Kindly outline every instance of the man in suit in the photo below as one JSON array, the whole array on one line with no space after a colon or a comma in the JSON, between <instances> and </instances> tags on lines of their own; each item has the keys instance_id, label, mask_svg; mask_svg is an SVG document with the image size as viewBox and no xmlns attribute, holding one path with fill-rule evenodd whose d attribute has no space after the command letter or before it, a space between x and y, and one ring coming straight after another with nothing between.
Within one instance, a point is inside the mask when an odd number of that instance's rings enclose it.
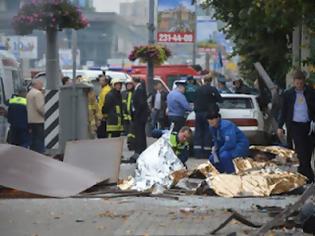
<instances>
[{"instance_id":1,"label":"man in suit","mask_svg":"<svg viewBox=\"0 0 315 236\"><path fill-rule=\"evenodd\" d=\"M152 95L151 104L151 123L152 129L158 128L163 129L167 126L165 121L166 115L166 110L167 106L166 102L167 94L168 94L163 88L162 84L159 81L154 84L154 91Z\"/></svg>"},{"instance_id":2,"label":"man in suit","mask_svg":"<svg viewBox=\"0 0 315 236\"><path fill-rule=\"evenodd\" d=\"M284 135L283 125L285 124L288 132L291 136L294 143L294 148L299 160L299 164L298 171L308 178L309 182L314 182L314 173L311 166L311 158L314 147L312 140L312 126L315 119L315 93L313 89L305 85L305 74L301 71L295 71L293 78L293 87L283 93L283 99L277 133L281 139Z\"/></svg>"},{"instance_id":3,"label":"man in suit","mask_svg":"<svg viewBox=\"0 0 315 236\"><path fill-rule=\"evenodd\" d=\"M146 91L144 86L141 82L141 79L138 77L133 77L134 89L134 91L132 101L132 117L134 126L135 136L135 154L130 158L130 162L136 162L137 159L140 154L145 150L147 146L145 128L148 116L148 108Z\"/></svg>"}]
</instances>

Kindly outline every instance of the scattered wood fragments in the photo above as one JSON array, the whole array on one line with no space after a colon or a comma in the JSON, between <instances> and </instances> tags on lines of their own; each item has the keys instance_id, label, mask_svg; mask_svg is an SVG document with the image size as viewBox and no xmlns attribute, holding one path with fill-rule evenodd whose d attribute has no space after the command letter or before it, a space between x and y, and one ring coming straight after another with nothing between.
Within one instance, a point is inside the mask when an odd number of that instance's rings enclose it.
<instances>
[{"instance_id":1,"label":"scattered wood fragments","mask_svg":"<svg viewBox=\"0 0 315 236\"><path fill-rule=\"evenodd\" d=\"M297 211L299 211L306 201L311 197L315 195L315 184L312 184L302 195L299 200L292 205L287 206L284 210L273 218L273 219L262 226L255 235L258 236L262 236L266 234L270 230L277 227L284 225L286 219L292 215Z\"/></svg>"},{"instance_id":2,"label":"scattered wood fragments","mask_svg":"<svg viewBox=\"0 0 315 236\"><path fill-rule=\"evenodd\" d=\"M250 227L258 228L262 226L251 221L245 218L245 217L234 210L232 209L228 209L228 211L232 213L227 219L214 230L209 234L215 234L233 220L235 220Z\"/></svg>"}]
</instances>

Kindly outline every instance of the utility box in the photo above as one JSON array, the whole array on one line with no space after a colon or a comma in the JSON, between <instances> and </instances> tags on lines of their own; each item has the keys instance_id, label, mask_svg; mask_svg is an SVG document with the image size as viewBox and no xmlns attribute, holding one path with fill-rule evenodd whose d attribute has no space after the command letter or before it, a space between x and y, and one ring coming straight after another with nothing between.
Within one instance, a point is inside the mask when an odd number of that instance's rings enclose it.
<instances>
[{"instance_id":1,"label":"utility box","mask_svg":"<svg viewBox=\"0 0 315 236\"><path fill-rule=\"evenodd\" d=\"M91 135L89 131L88 110L88 92L94 87L84 84L76 84L74 88L72 85L63 86L60 88L59 107L60 110L59 115L60 122L59 139L59 151L64 154L66 142L74 140L90 139Z\"/></svg>"}]
</instances>

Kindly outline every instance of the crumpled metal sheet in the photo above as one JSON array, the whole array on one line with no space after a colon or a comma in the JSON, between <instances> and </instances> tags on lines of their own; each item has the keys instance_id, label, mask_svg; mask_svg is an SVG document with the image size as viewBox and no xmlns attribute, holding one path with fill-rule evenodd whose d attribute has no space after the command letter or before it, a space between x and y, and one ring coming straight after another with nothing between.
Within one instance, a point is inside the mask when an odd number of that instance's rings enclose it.
<instances>
[{"instance_id":1,"label":"crumpled metal sheet","mask_svg":"<svg viewBox=\"0 0 315 236\"><path fill-rule=\"evenodd\" d=\"M217 195L225 197L250 196L255 196L264 197L269 196L275 194L285 193L293 190L306 184L306 177L298 173L289 172L281 170L277 166L273 165L269 166L261 163L261 164L255 168L262 168L258 170L246 170L246 168L251 168L254 164L248 160L240 158L233 164L237 163L234 168L239 168L245 171L243 171L238 173L237 175L233 174L223 174L213 175L206 179L207 182L210 187Z\"/></svg>"},{"instance_id":2,"label":"crumpled metal sheet","mask_svg":"<svg viewBox=\"0 0 315 236\"><path fill-rule=\"evenodd\" d=\"M191 177L196 177L207 178L213 175L215 175L220 174L218 170L209 162L205 163L203 163L199 165L196 169L194 169L190 176Z\"/></svg>"},{"instance_id":3,"label":"crumpled metal sheet","mask_svg":"<svg viewBox=\"0 0 315 236\"><path fill-rule=\"evenodd\" d=\"M278 161L287 162L294 162L294 164L298 160L294 151L294 150L289 149L284 147L278 146L250 146L250 150L258 151L263 152L270 153L276 155L280 160Z\"/></svg>"},{"instance_id":4,"label":"crumpled metal sheet","mask_svg":"<svg viewBox=\"0 0 315 236\"><path fill-rule=\"evenodd\" d=\"M64 162L74 166L88 170L92 172L98 176L102 179L108 179L110 183L117 183L119 176L119 171L122 153L123 145L123 140L122 136L117 138L104 139L88 140L83 140L73 141L67 142L65 150Z\"/></svg>"},{"instance_id":5,"label":"crumpled metal sheet","mask_svg":"<svg viewBox=\"0 0 315 236\"><path fill-rule=\"evenodd\" d=\"M137 161L137 168L135 172L135 183L132 189L140 191L148 190L153 186L162 186L166 188L170 188L173 183L173 178L171 174L176 171L184 169L184 165L182 163L177 157L173 151L168 141L170 133L165 134L143 152L142 152Z\"/></svg>"},{"instance_id":6,"label":"crumpled metal sheet","mask_svg":"<svg viewBox=\"0 0 315 236\"><path fill-rule=\"evenodd\" d=\"M243 173L243 172L255 170L262 169L269 167L273 168L277 168L277 165L274 163L267 161L255 161L254 159L250 158L237 158L233 159L233 162L235 169L236 174Z\"/></svg>"},{"instance_id":7,"label":"crumpled metal sheet","mask_svg":"<svg viewBox=\"0 0 315 236\"><path fill-rule=\"evenodd\" d=\"M55 197L68 197L73 196L104 180L88 170L82 169L56 160L24 148L7 144L0 144L0 185L10 188L41 195Z\"/></svg>"}]
</instances>

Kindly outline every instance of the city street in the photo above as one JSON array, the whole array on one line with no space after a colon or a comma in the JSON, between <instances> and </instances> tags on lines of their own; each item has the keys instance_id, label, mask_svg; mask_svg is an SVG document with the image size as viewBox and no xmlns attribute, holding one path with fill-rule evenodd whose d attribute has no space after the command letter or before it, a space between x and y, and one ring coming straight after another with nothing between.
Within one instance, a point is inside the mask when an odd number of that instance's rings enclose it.
<instances>
[{"instance_id":1,"label":"city street","mask_svg":"<svg viewBox=\"0 0 315 236\"><path fill-rule=\"evenodd\" d=\"M246 235L265 236L315 234L315 1L227 0L0 0L0 236L118 236L225 235L229 236Z\"/></svg>"},{"instance_id":2,"label":"city street","mask_svg":"<svg viewBox=\"0 0 315 236\"><path fill-rule=\"evenodd\" d=\"M272 219L268 214L268 210L260 210L255 206L266 207L285 207L299 199L299 195L287 196L277 196L262 198L227 198L211 196L202 196L192 195L190 196L175 196L179 199L152 197L131 197L107 198L102 197L57 199L53 198L0 199L0 231L2 236L46 236L65 235L69 236L112 235L141 235L145 236L158 235L208 235L232 214L227 209L233 209L254 223L262 224ZM215 235L225 235L235 232L239 235L250 235L256 230L233 220ZM136 164L121 164L120 173L120 179L126 178L130 175L134 175ZM207 161L190 158L186 164L190 170ZM131 153L124 144L124 157L130 157ZM148 138L148 144L154 143L155 139ZM298 230L292 230L293 235L298 235ZM278 231L276 235L284 235L283 231Z\"/></svg>"}]
</instances>

